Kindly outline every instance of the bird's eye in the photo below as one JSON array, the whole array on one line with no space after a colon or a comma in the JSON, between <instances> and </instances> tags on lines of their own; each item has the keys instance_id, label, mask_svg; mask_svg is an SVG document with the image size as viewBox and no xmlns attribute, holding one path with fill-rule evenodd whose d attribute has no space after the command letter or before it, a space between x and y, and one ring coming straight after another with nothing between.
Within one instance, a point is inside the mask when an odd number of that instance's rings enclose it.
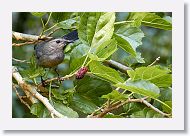
<instances>
[{"instance_id":1,"label":"bird's eye","mask_svg":"<svg viewBox=\"0 0 190 136\"><path fill-rule=\"evenodd\" d=\"M58 40L57 39L56 43L60 43L62 41Z\"/></svg>"}]
</instances>

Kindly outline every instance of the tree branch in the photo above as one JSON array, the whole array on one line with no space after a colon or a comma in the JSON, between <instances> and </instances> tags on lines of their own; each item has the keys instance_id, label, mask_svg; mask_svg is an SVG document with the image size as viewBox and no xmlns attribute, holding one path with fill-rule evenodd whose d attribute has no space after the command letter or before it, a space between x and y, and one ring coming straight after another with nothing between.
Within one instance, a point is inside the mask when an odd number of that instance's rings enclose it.
<instances>
[{"instance_id":1,"label":"tree branch","mask_svg":"<svg viewBox=\"0 0 190 136\"><path fill-rule=\"evenodd\" d=\"M27 34L16 32L13 31L12 34L12 38L17 40L26 41L30 41L30 42L42 40L47 40L53 38L51 37L47 37L43 35L44 36L39 36L28 34Z\"/></svg>"},{"instance_id":2,"label":"tree branch","mask_svg":"<svg viewBox=\"0 0 190 136\"><path fill-rule=\"evenodd\" d=\"M55 110L53 106L49 103L49 100L45 97L44 97L39 93L37 92L37 88L34 86L30 85L25 82L15 66L13 66L12 69L12 75L14 79L18 82L18 84L22 89L28 97L32 97L33 99L35 96L35 100L37 100L41 101L44 105L49 111L51 114L56 116L57 117L61 118L65 117L66 119L66 117L62 115L62 114ZM33 103L35 103L38 101L33 101Z\"/></svg>"},{"instance_id":3,"label":"tree branch","mask_svg":"<svg viewBox=\"0 0 190 136\"><path fill-rule=\"evenodd\" d=\"M108 113L116 109L117 109L122 106L128 103L135 102L143 103L144 104L148 107L164 116L170 117L171 115L172 114L168 114L161 111L157 108L152 105L145 100L147 97L143 97L145 98L133 99L129 99L123 102L119 101L121 102L116 102L115 104L111 105L108 107L104 107L104 109L99 109L97 110L102 112L98 113L100 114L94 115L96 113L93 113L87 117L96 118L101 118L103 117Z\"/></svg>"},{"instance_id":4,"label":"tree branch","mask_svg":"<svg viewBox=\"0 0 190 136\"><path fill-rule=\"evenodd\" d=\"M132 70L132 68L126 66L120 63L113 60L105 60L104 63L105 64L116 69L117 69L122 72L127 74L127 70Z\"/></svg>"}]
</instances>

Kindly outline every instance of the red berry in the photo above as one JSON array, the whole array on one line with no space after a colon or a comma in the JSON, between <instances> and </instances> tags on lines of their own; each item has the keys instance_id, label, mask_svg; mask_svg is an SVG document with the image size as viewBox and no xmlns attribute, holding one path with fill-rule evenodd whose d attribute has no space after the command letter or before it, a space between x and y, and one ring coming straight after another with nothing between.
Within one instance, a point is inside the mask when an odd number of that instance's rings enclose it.
<instances>
[{"instance_id":1,"label":"red berry","mask_svg":"<svg viewBox=\"0 0 190 136\"><path fill-rule=\"evenodd\" d=\"M76 79L82 79L88 70L88 68L87 67L84 67L80 68L76 74Z\"/></svg>"}]
</instances>

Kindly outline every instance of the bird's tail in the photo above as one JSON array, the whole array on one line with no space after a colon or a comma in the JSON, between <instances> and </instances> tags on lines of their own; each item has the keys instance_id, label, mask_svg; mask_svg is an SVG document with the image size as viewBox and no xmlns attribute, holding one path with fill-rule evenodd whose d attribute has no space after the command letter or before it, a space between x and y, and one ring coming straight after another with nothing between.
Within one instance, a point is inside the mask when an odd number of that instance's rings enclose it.
<instances>
[{"instance_id":1,"label":"bird's tail","mask_svg":"<svg viewBox=\"0 0 190 136\"><path fill-rule=\"evenodd\" d=\"M71 43L79 39L78 37L78 33L77 30L75 30L63 36L64 39Z\"/></svg>"}]
</instances>

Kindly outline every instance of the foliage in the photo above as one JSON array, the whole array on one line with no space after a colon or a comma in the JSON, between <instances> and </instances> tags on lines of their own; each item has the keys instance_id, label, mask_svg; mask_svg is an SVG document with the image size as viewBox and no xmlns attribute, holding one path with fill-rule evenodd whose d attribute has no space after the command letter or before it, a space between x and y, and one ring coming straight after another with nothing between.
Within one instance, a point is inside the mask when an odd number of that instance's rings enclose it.
<instances>
[{"instance_id":1,"label":"foliage","mask_svg":"<svg viewBox=\"0 0 190 136\"><path fill-rule=\"evenodd\" d=\"M59 37L73 30L77 29L79 38L75 43L69 44L65 50L66 55L63 63L58 66L58 69L60 76L71 75L75 73L82 67L88 67L88 71L82 79L78 79L72 78L62 82L57 81L53 81L45 87L47 92L40 93L45 97L47 97L52 106L63 115L70 118L87 117L91 114L99 115L101 111L96 110L101 107L103 109L107 106L125 102L125 104L105 114L103 117L108 118L123 118L127 117L134 118L159 118L164 116L142 103L127 103L126 100L133 99L145 98L149 103L161 111L171 115L172 111L172 97L171 93L172 79L172 71L170 67L171 62L169 57L167 63L162 63L147 65L151 63L140 55L144 52L138 48L144 46L144 41L142 40L148 36L144 33L144 29L148 29L160 31L172 31L172 22L166 19L165 12L160 17L158 13L144 12L135 12L129 13L126 19L118 21L118 13L110 12L103 13L99 12L91 12L79 13L71 12L65 13L57 12L53 13L39 12L34 12L29 15L34 17L39 23L43 20L41 33L46 35L55 29L59 28L59 31L54 33L52 36ZM36 66L35 58L32 54L28 63L13 62L13 65L18 67L19 71L27 83L33 84L37 85L41 83L40 76L47 78L51 78L56 77L56 73L52 71L47 72L43 68ZM50 111L40 102L32 104L30 110L26 110L27 113L31 113L31 117L49 118L51 115ZM131 67L132 70L127 70L127 74L117 69L104 64L104 61L111 59ZM13 56L17 57L15 49L20 47L13 47ZM150 54L148 54L149 58L155 60ZM24 56L18 58L29 59ZM172 51L170 47L168 51ZM13 79L14 85L16 83Z\"/></svg>"}]
</instances>

